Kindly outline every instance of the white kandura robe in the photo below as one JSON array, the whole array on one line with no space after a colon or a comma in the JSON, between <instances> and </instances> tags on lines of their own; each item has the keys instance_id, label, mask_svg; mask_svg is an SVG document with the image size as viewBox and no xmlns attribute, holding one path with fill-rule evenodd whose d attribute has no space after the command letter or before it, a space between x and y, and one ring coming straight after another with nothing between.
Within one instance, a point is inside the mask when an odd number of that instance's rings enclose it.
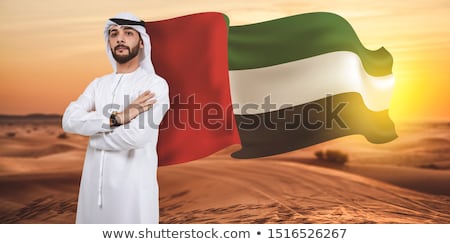
<instances>
[{"instance_id":1,"label":"white kandura robe","mask_svg":"<svg viewBox=\"0 0 450 244\"><path fill-rule=\"evenodd\" d=\"M86 153L81 181L77 208L76 223L159 223L159 197L157 179L157 172L158 158L156 148L158 136L158 126L169 107L168 85L161 77L148 75L142 68L138 68L135 72L123 74L111 74L95 79L86 89L78 99L70 104L63 115L63 129L68 132L90 136L89 144ZM125 107L146 90L152 91L155 95L157 102L149 111L142 113L127 125L111 129L109 125L109 118L111 111L122 111Z\"/></svg>"}]
</instances>

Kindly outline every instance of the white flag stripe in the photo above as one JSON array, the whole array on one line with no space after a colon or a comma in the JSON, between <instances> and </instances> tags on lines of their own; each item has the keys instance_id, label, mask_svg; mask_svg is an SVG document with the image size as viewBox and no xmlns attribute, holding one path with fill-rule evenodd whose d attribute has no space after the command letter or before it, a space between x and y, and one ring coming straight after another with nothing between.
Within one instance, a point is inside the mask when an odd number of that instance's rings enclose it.
<instances>
[{"instance_id":1,"label":"white flag stripe","mask_svg":"<svg viewBox=\"0 0 450 244\"><path fill-rule=\"evenodd\" d=\"M296 106L324 98L328 95L335 95L350 92L360 93L367 108L373 111L379 111L386 110L389 106L394 84L394 75L378 77L371 76L365 70L358 55L352 52L344 51L338 51L309 58L262 68L230 71L230 83L232 103L239 105L234 108L234 114L258 114L268 112L263 105L265 97L270 96L270 104L275 104L276 108L269 111L275 111L286 107L286 105ZM242 109L245 104L257 104L250 109Z\"/></svg>"}]
</instances>

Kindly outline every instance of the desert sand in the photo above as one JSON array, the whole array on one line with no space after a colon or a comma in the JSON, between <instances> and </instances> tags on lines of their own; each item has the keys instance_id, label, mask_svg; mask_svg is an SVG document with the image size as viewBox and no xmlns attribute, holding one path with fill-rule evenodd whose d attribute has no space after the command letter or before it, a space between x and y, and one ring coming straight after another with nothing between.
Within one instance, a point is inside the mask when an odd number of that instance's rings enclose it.
<instances>
[{"instance_id":1,"label":"desert sand","mask_svg":"<svg viewBox=\"0 0 450 244\"><path fill-rule=\"evenodd\" d=\"M239 160L230 157L230 153L238 149L240 145L233 145L205 158L184 164L160 167L158 174L160 189L160 223L450 223L450 123L414 123L398 127L399 138L392 142L380 145L369 144L363 137L357 135L341 138L296 151L264 158ZM22 118L0 117L0 223L74 223L78 190L87 140L85 137L63 133L58 116L48 117L33 116ZM349 155L349 161L343 165L316 159L313 152L325 149L339 150Z\"/></svg>"}]
</instances>

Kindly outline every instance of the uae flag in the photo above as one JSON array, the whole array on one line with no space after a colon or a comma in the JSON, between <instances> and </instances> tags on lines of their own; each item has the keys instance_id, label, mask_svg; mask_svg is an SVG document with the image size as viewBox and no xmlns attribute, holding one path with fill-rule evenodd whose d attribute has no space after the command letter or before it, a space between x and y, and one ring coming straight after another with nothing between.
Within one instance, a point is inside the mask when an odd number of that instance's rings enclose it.
<instances>
[{"instance_id":1,"label":"uae flag","mask_svg":"<svg viewBox=\"0 0 450 244\"><path fill-rule=\"evenodd\" d=\"M350 24L340 16L330 13L308 13L244 26L228 26L228 17L219 13L202 13L167 20L145 23L152 40L152 57L156 72L169 82L171 101L171 109L161 125L158 150L161 165L185 162L204 157L232 144L241 144L242 149L231 156L238 158L253 158L278 154L298 149L347 135L362 134L372 143L386 143L396 138L395 128L388 115L388 109L394 83L392 72L393 57L383 48L372 52L364 48Z\"/></svg>"}]
</instances>

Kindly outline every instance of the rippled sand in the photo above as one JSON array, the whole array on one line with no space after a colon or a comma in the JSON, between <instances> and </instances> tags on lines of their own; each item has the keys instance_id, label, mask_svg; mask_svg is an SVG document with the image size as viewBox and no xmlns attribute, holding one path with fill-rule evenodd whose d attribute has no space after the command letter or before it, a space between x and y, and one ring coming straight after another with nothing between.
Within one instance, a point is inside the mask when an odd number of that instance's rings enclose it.
<instances>
[{"instance_id":1,"label":"rippled sand","mask_svg":"<svg viewBox=\"0 0 450 244\"><path fill-rule=\"evenodd\" d=\"M381 145L368 144L360 135L342 138L297 151L261 159L239 160L229 157L230 153L238 149L239 145L233 145L206 158L188 163L158 168L159 172L161 223L450 223L450 132L448 124L421 124L402 128L396 141ZM79 183L87 139L80 136L63 134L58 121L32 120L19 122L0 121L0 213L0 223L74 223ZM349 161L344 166L315 159L314 152L326 148L339 150L349 155Z\"/></svg>"}]
</instances>

